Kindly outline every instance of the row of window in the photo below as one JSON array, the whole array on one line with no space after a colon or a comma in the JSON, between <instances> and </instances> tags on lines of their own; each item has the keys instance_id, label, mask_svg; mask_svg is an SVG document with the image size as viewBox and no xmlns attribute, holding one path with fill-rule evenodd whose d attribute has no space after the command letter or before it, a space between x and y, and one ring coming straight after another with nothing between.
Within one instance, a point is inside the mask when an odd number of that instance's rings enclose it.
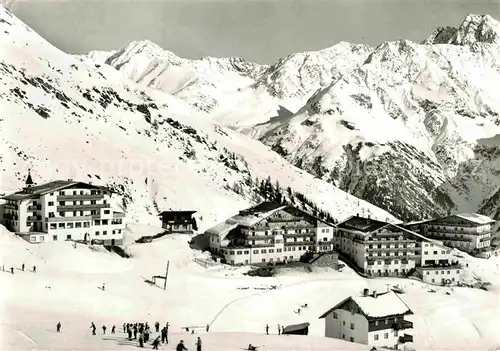
<instances>
[{"instance_id":1,"label":"row of window","mask_svg":"<svg viewBox=\"0 0 500 351\"><path fill-rule=\"evenodd\" d=\"M281 253L282 249L280 248L276 248L278 249L260 249L261 250L256 249L252 250L252 254L264 254L268 253L271 254L275 252L275 250L276 250L276 253ZM241 250L233 251L229 251L230 256L231 255L246 255L250 254L250 250ZM297 251L303 251L312 250L313 248L312 246L306 247L308 246L298 246ZM285 246L284 251L296 251L296 248L296 247L286 247Z\"/></svg>"},{"instance_id":2,"label":"row of window","mask_svg":"<svg viewBox=\"0 0 500 351\"><path fill-rule=\"evenodd\" d=\"M70 195L89 195L89 193L82 190L78 191L74 190L65 190L67 191L62 190L57 192L59 196ZM91 190L90 193L90 195L96 195L107 194L107 192L106 191L96 190ZM54 192L53 192L49 194L52 196L54 195Z\"/></svg>"},{"instance_id":3,"label":"row of window","mask_svg":"<svg viewBox=\"0 0 500 351\"><path fill-rule=\"evenodd\" d=\"M295 257L291 256L284 256L283 258L283 262L289 261L293 261ZM274 261L274 258L269 258L267 262L270 263L277 262L281 262L281 258L280 257L276 257L276 261ZM261 261L262 263L266 263L266 258L262 258ZM249 264L249 260L247 258L245 261L245 265L247 265ZM230 260L230 264L234 265L235 263L235 261L234 260Z\"/></svg>"},{"instance_id":4,"label":"row of window","mask_svg":"<svg viewBox=\"0 0 500 351\"><path fill-rule=\"evenodd\" d=\"M449 253L449 250L448 252L445 250L441 250L441 254L443 254L443 255L447 253ZM432 251L434 252L431 254L436 255L440 252L436 251ZM429 254L428 252L430 251L424 251L424 253L423 251L424 255L428 255Z\"/></svg>"},{"instance_id":5,"label":"row of window","mask_svg":"<svg viewBox=\"0 0 500 351\"><path fill-rule=\"evenodd\" d=\"M368 261L367 264L369 266L378 265L382 265L399 264L407 264L410 262L407 260L383 260L385 261L380 260L378 261Z\"/></svg>"},{"instance_id":6,"label":"row of window","mask_svg":"<svg viewBox=\"0 0 500 351\"><path fill-rule=\"evenodd\" d=\"M384 252L382 255L382 252L373 253L373 252L368 253L368 256L372 256L370 257L377 256L396 256L419 255L419 253L415 251L400 251L398 252L392 251L388 252Z\"/></svg>"},{"instance_id":7,"label":"row of window","mask_svg":"<svg viewBox=\"0 0 500 351\"><path fill-rule=\"evenodd\" d=\"M83 228L89 228L90 226L90 222L73 222L75 223L69 222L71 223L50 223L50 229L65 229L82 228L82 224L83 224ZM47 229L47 225L46 223L46 227Z\"/></svg>"},{"instance_id":8,"label":"row of window","mask_svg":"<svg viewBox=\"0 0 500 351\"><path fill-rule=\"evenodd\" d=\"M443 276L445 273L445 271L447 275L451 274L451 271L449 270L445 270L447 271L442 270L441 273ZM440 272L437 269L435 272L435 275L439 275ZM426 271L426 275L430 275L430 271ZM460 274L460 270L457 270L456 273L459 274Z\"/></svg>"}]
</instances>

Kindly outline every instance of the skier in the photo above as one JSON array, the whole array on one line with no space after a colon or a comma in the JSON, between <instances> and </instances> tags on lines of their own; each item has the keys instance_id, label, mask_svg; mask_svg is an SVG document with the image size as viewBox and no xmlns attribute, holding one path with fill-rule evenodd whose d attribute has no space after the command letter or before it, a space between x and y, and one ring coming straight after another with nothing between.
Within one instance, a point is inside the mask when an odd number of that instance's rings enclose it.
<instances>
[{"instance_id":1,"label":"skier","mask_svg":"<svg viewBox=\"0 0 500 351\"><path fill-rule=\"evenodd\" d=\"M139 336L139 345L141 348L144 347L144 338L143 333L140 333Z\"/></svg>"},{"instance_id":2,"label":"skier","mask_svg":"<svg viewBox=\"0 0 500 351\"><path fill-rule=\"evenodd\" d=\"M207 324L206 327L206 332L209 332L209 324Z\"/></svg>"},{"instance_id":3,"label":"skier","mask_svg":"<svg viewBox=\"0 0 500 351\"><path fill-rule=\"evenodd\" d=\"M57 332L60 332L61 327L61 323L59 321L56 326L57 330Z\"/></svg>"},{"instance_id":4,"label":"skier","mask_svg":"<svg viewBox=\"0 0 500 351\"><path fill-rule=\"evenodd\" d=\"M126 333L126 323L123 323L123 333Z\"/></svg>"},{"instance_id":5,"label":"skier","mask_svg":"<svg viewBox=\"0 0 500 351\"><path fill-rule=\"evenodd\" d=\"M159 332L160 324L159 322L155 322L155 327L157 334Z\"/></svg>"},{"instance_id":6,"label":"skier","mask_svg":"<svg viewBox=\"0 0 500 351\"><path fill-rule=\"evenodd\" d=\"M114 334L115 334L115 328L116 328L114 324L112 327L112 329L111 333Z\"/></svg>"},{"instance_id":7,"label":"skier","mask_svg":"<svg viewBox=\"0 0 500 351\"><path fill-rule=\"evenodd\" d=\"M105 325L102 326L103 334L106 334L106 329L107 329Z\"/></svg>"},{"instance_id":8,"label":"skier","mask_svg":"<svg viewBox=\"0 0 500 351\"><path fill-rule=\"evenodd\" d=\"M158 335L157 339L156 337L152 344L153 345L153 349L156 349L157 351L158 347L158 346L160 342L160 338Z\"/></svg>"},{"instance_id":9,"label":"skier","mask_svg":"<svg viewBox=\"0 0 500 351\"><path fill-rule=\"evenodd\" d=\"M187 349L184 344L184 341L182 340L181 339L179 343L176 347L176 351L180 351L187 350Z\"/></svg>"},{"instance_id":10,"label":"skier","mask_svg":"<svg viewBox=\"0 0 500 351\"><path fill-rule=\"evenodd\" d=\"M144 341L147 343L149 339L150 334L150 330L149 327L146 327L144 331Z\"/></svg>"},{"instance_id":11,"label":"skier","mask_svg":"<svg viewBox=\"0 0 500 351\"><path fill-rule=\"evenodd\" d=\"M103 283L102 288L103 291L105 291L105 283Z\"/></svg>"},{"instance_id":12,"label":"skier","mask_svg":"<svg viewBox=\"0 0 500 351\"><path fill-rule=\"evenodd\" d=\"M14 268L12 267L10 268L11 274L14 274Z\"/></svg>"},{"instance_id":13,"label":"skier","mask_svg":"<svg viewBox=\"0 0 500 351\"><path fill-rule=\"evenodd\" d=\"M202 349L202 342L200 337L198 337L196 343L196 349L197 351L201 351Z\"/></svg>"},{"instance_id":14,"label":"skier","mask_svg":"<svg viewBox=\"0 0 500 351\"><path fill-rule=\"evenodd\" d=\"M25 264L23 262L22 266L22 270L23 272L25 268Z\"/></svg>"},{"instance_id":15,"label":"skier","mask_svg":"<svg viewBox=\"0 0 500 351\"><path fill-rule=\"evenodd\" d=\"M266 329L266 335L269 335L269 327L266 323L265 331Z\"/></svg>"},{"instance_id":16,"label":"skier","mask_svg":"<svg viewBox=\"0 0 500 351\"><path fill-rule=\"evenodd\" d=\"M133 328L134 340L138 339L137 338L138 328L136 323Z\"/></svg>"},{"instance_id":17,"label":"skier","mask_svg":"<svg viewBox=\"0 0 500 351\"><path fill-rule=\"evenodd\" d=\"M132 339L132 328L130 324L128 324L127 327L128 338L130 342Z\"/></svg>"},{"instance_id":18,"label":"skier","mask_svg":"<svg viewBox=\"0 0 500 351\"><path fill-rule=\"evenodd\" d=\"M33 268L33 272L36 273L36 267L34 264Z\"/></svg>"},{"instance_id":19,"label":"skier","mask_svg":"<svg viewBox=\"0 0 500 351\"><path fill-rule=\"evenodd\" d=\"M90 329L92 329L92 335L96 335L96 327L94 323L92 322L91 321L91 325Z\"/></svg>"},{"instance_id":20,"label":"skier","mask_svg":"<svg viewBox=\"0 0 500 351\"><path fill-rule=\"evenodd\" d=\"M253 344L249 344L248 349L248 350L252 351L256 351L257 349L257 347L252 345Z\"/></svg>"}]
</instances>

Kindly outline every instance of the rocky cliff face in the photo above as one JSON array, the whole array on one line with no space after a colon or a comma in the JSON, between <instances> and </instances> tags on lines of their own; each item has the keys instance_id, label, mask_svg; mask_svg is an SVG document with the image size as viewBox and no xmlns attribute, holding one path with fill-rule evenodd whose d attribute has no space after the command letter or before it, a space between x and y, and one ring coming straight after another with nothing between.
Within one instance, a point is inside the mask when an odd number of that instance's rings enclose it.
<instances>
[{"instance_id":1,"label":"rocky cliff face","mask_svg":"<svg viewBox=\"0 0 500 351\"><path fill-rule=\"evenodd\" d=\"M500 100L497 91L500 80L500 24L490 16L469 15L458 28L439 28L420 44L407 41L385 42L375 48L344 43L316 52L292 54L267 67L245 63L241 69L235 69L231 59L204 59L197 61L181 61L162 51L145 59L138 55L133 67L149 66L163 54L171 64L183 68L204 66L205 70L197 68L193 84L186 83L182 96L184 100L210 113L207 117L246 133L266 144L293 164L405 219L423 218L455 211L477 211L499 186L496 145L482 146L477 140L491 138L500 132ZM131 63L136 55L116 53L107 62L138 82L148 69L140 69L135 76L120 65L122 55ZM148 81L160 76L155 72Z\"/></svg>"}]
</instances>

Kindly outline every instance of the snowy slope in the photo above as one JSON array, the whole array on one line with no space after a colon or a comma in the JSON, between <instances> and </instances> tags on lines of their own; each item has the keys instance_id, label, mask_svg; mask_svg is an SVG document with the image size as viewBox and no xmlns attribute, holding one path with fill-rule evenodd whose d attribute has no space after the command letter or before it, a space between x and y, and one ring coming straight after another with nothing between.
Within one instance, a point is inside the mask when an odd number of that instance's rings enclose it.
<instances>
[{"instance_id":1,"label":"snowy slope","mask_svg":"<svg viewBox=\"0 0 500 351\"><path fill-rule=\"evenodd\" d=\"M176 343L182 338L189 348L193 346L195 338L201 336L206 350L240 350L250 343L261 346L260 350L370 350L367 346L324 338L324 320L317 318L334 305L351 295L360 294L363 288L384 292L388 283L403 286L406 293L401 297L416 315L408 317L414 322L414 347L418 350L485 350L498 348L500 344L498 337L499 319L498 259L483 260L466 257L472 272L493 282L492 292L458 287L450 290L451 295L444 294L448 289L436 287L437 293L430 293L425 285L415 281L399 279L363 279L347 268L340 272L319 268L311 273L294 270L284 271L272 278L249 277L242 275L243 269L221 265L205 269L192 260L203 255L188 248L186 236L178 235L163 237L150 244L131 244L127 249L132 255L132 259L123 259L106 252L90 250L87 246L61 242L33 245L15 238L0 226L0 263L8 269L12 266L16 268L14 275L0 272L0 303L3 312L0 318L0 348L12 350L105 349L126 349L137 346L137 342L127 342L120 330L124 322L146 321L151 325L157 320L163 323L170 322L170 341ZM276 335L277 325L297 324L303 322L311 323L309 336L281 337ZM170 260L167 290L163 291L161 281L156 287L145 283L153 275L164 274L166 260ZM126 234L136 238L144 231L153 232L159 228L132 225ZM115 335L102 335L100 328L104 323L109 328L114 324L119 332ZM31 270L31 265L37 265L37 273L18 270L23 262ZM89 328L91 321L98 327L98 335L93 338ZM195 335L188 335L181 328L197 326ZM299 315L293 312L306 303L310 306ZM54 331L57 321L62 322L62 331L59 335ZM264 335L265 324L270 326L270 338ZM204 333L203 327L210 323L210 333ZM104 282L107 286L105 291L98 289ZM160 349L172 349L174 345L170 344ZM269 290L270 285L277 285L277 289Z\"/></svg>"},{"instance_id":2,"label":"snowy slope","mask_svg":"<svg viewBox=\"0 0 500 351\"><path fill-rule=\"evenodd\" d=\"M2 109L0 128L1 192L15 191L22 185L29 167L36 182L69 178L113 186L125 198L123 204L130 220L157 223L155 216L159 210L174 209L192 209L197 211L201 230L210 227L249 205L254 197L249 188L240 195L230 189L235 185L256 177L263 179L267 177L304 194L335 217L341 219L353 213L366 211L379 218L394 218L385 212L330 185L293 166L259 142L217 125L183 100L161 91L140 86L126 78L110 66L97 64L89 59L68 55L56 49L4 9L0 8L0 30L5 33L0 37L0 98Z\"/></svg>"},{"instance_id":3,"label":"snowy slope","mask_svg":"<svg viewBox=\"0 0 500 351\"><path fill-rule=\"evenodd\" d=\"M181 59L149 42L132 43L105 61L134 80L140 81L145 74L149 81L157 79L176 85L179 79L149 68L159 60L182 72L191 71L195 84L180 80L187 88L177 95L193 106L211 112L208 117L260 140L297 166L404 219L419 219L455 211L478 211L500 186L497 157L499 147L478 145L477 139L491 138L500 132L500 101L496 90L500 80L500 23L490 16L469 15L458 28L438 28L421 44L406 41L386 42L375 48L343 42L321 51L292 54L269 66L258 66L246 62L236 75L231 58L192 60ZM200 108L209 102L213 109ZM161 84L155 88L170 91Z\"/></svg>"}]
</instances>

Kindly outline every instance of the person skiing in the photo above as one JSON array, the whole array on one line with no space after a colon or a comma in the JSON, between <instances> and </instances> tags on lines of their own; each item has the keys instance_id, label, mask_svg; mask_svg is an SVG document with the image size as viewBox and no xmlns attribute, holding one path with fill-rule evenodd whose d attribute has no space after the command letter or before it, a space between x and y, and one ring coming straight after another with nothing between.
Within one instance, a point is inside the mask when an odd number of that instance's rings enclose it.
<instances>
[{"instance_id":1,"label":"person skiing","mask_svg":"<svg viewBox=\"0 0 500 351\"><path fill-rule=\"evenodd\" d=\"M24 273L25 266L24 262L22 265L22 270Z\"/></svg>"},{"instance_id":2,"label":"person skiing","mask_svg":"<svg viewBox=\"0 0 500 351\"><path fill-rule=\"evenodd\" d=\"M149 327L146 327L144 331L144 341L147 342L148 342L150 334L150 330Z\"/></svg>"},{"instance_id":3,"label":"person skiing","mask_svg":"<svg viewBox=\"0 0 500 351\"><path fill-rule=\"evenodd\" d=\"M206 332L209 332L209 324L207 324L206 327Z\"/></svg>"},{"instance_id":4,"label":"person skiing","mask_svg":"<svg viewBox=\"0 0 500 351\"><path fill-rule=\"evenodd\" d=\"M10 268L11 274L14 274L14 267L12 267Z\"/></svg>"},{"instance_id":5,"label":"person skiing","mask_svg":"<svg viewBox=\"0 0 500 351\"><path fill-rule=\"evenodd\" d=\"M187 350L187 349L184 344L184 342L185 341L181 340L180 341L176 347L176 351L180 351Z\"/></svg>"},{"instance_id":6,"label":"person skiing","mask_svg":"<svg viewBox=\"0 0 500 351\"><path fill-rule=\"evenodd\" d=\"M159 322L155 322L155 327L157 334L160 330L159 331L160 326L160 323Z\"/></svg>"},{"instance_id":7,"label":"person skiing","mask_svg":"<svg viewBox=\"0 0 500 351\"><path fill-rule=\"evenodd\" d=\"M134 341L135 340L137 339L138 328L136 323L133 328Z\"/></svg>"},{"instance_id":8,"label":"person skiing","mask_svg":"<svg viewBox=\"0 0 500 351\"><path fill-rule=\"evenodd\" d=\"M36 267L34 264L33 268L33 272L36 273Z\"/></svg>"},{"instance_id":9,"label":"person skiing","mask_svg":"<svg viewBox=\"0 0 500 351\"><path fill-rule=\"evenodd\" d=\"M265 331L266 329L266 335L269 335L269 327L266 323Z\"/></svg>"},{"instance_id":10,"label":"person skiing","mask_svg":"<svg viewBox=\"0 0 500 351\"><path fill-rule=\"evenodd\" d=\"M202 349L202 342L200 337L198 337L196 343L196 349L197 351L201 351Z\"/></svg>"},{"instance_id":11,"label":"person skiing","mask_svg":"<svg viewBox=\"0 0 500 351\"><path fill-rule=\"evenodd\" d=\"M107 329L105 325L102 326L103 334L106 334L106 329Z\"/></svg>"},{"instance_id":12,"label":"person skiing","mask_svg":"<svg viewBox=\"0 0 500 351\"><path fill-rule=\"evenodd\" d=\"M114 334L115 334L115 328L116 328L114 324L112 327L111 333Z\"/></svg>"},{"instance_id":13,"label":"person skiing","mask_svg":"<svg viewBox=\"0 0 500 351\"><path fill-rule=\"evenodd\" d=\"M133 340L132 339L132 328L130 324L128 324L127 327L127 332L129 341Z\"/></svg>"},{"instance_id":14,"label":"person skiing","mask_svg":"<svg viewBox=\"0 0 500 351\"><path fill-rule=\"evenodd\" d=\"M123 323L123 333L126 333L126 323Z\"/></svg>"},{"instance_id":15,"label":"person skiing","mask_svg":"<svg viewBox=\"0 0 500 351\"><path fill-rule=\"evenodd\" d=\"M59 321L56 326L57 332L60 332L61 327L61 323Z\"/></svg>"},{"instance_id":16,"label":"person skiing","mask_svg":"<svg viewBox=\"0 0 500 351\"><path fill-rule=\"evenodd\" d=\"M157 350L160 343L160 337L158 337L160 336L156 337L152 344L153 345L153 349L156 349Z\"/></svg>"},{"instance_id":17,"label":"person skiing","mask_svg":"<svg viewBox=\"0 0 500 351\"><path fill-rule=\"evenodd\" d=\"M282 334L281 333L281 328L279 324L278 323L277 329L278 327L278 335Z\"/></svg>"},{"instance_id":18,"label":"person skiing","mask_svg":"<svg viewBox=\"0 0 500 351\"><path fill-rule=\"evenodd\" d=\"M91 321L91 325L90 329L92 329L92 335L96 335L96 327L94 323L92 322Z\"/></svg>"},{"instance_id":19,"label":"person skiing","mask_svg":"<svg viewBox=\"0 0 500 351\"><path fill-rule=\"evenodd\" d=\"M105 283L103 283L102 288L103 291L105 291Z\"/></svg>"}]
</instances>

